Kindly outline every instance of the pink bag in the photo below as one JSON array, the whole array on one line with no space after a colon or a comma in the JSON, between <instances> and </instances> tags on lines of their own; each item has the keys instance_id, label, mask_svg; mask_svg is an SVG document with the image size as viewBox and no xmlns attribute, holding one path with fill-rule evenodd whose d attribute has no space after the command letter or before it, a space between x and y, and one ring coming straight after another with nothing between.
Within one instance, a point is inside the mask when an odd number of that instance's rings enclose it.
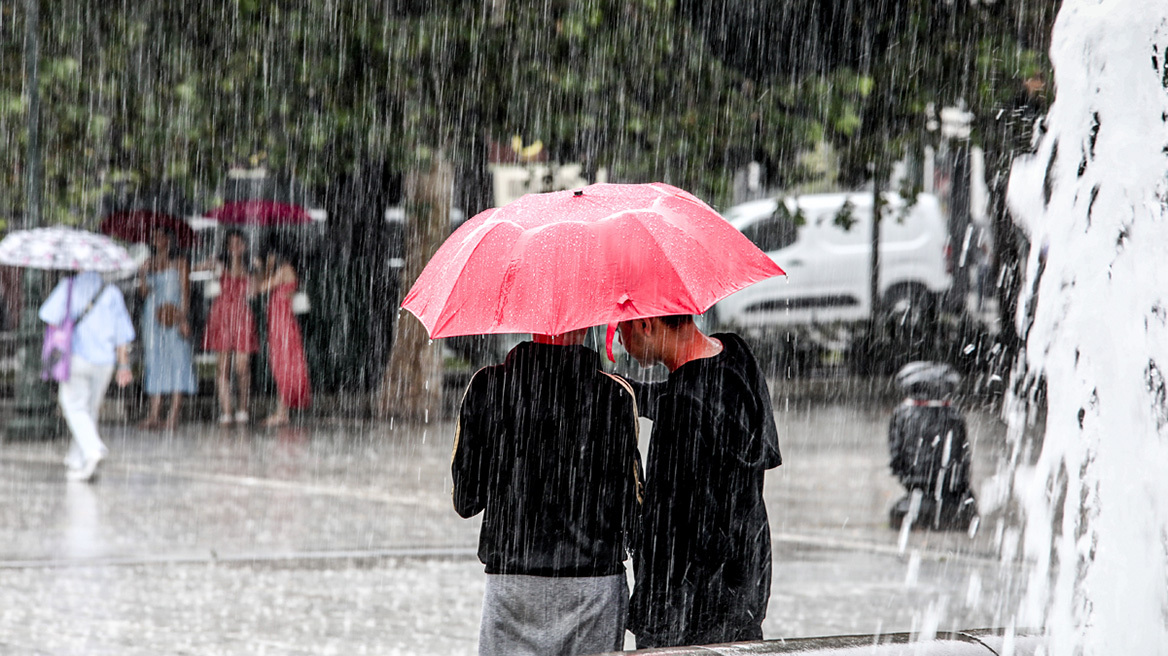
<instances>
[{"instance_id":1,"label":"pink bag","mask_svg":"<svg viewBox=\"0 0 1168 656\"><path fill-rule=\"evenodd\" d=\"M42 352L42 369L41 376L42 380L54 380L58 382L65 382L70 378L71 343L75 322L71 315L71 296L73 281L71 277L68 282L66 309L64 318L58 326L50 324L46 326Z\"/></svg>"}]
</instances>

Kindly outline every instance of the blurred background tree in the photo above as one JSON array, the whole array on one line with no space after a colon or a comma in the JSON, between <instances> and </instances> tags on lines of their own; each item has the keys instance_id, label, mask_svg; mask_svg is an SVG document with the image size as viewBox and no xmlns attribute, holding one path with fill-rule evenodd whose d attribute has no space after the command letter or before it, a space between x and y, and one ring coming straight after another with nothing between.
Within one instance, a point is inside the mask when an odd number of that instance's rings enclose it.
<instances>
[{"instance_id":1,"label":"blurred background tree","mask_svg":"<svg viewBox=\"0 0 1168 656\"><path fill-rule=\"evenodd\" d=\"M677 12L704 34L717 56L748 78L772 87L784 83L803 92L795 95L792 110L810 116L823 127L824 138L836 155L838 181L845 187L869 183L883 189L895 161L940 145L939 110L944 107L961 107L973 116L968 142L956 144L963 149L980 145L985 154L995 261L992 265L1000 310L1000 348L995 363L981 363L1003 369L1011 365L1020 342L1015 327L1020 267L1028 250L1004 207L1005 185L1013 157L1030 149L1032 138L1049 101L1045 81L1051 79L1047 50L1058 3L969 0L904 0L872 3L855 0L748 0L713 2L677 0ZM876 269L873 265L872 286L876 288ZM780 175L777 187L787 186Z\"/></svg>"}]
</instances>

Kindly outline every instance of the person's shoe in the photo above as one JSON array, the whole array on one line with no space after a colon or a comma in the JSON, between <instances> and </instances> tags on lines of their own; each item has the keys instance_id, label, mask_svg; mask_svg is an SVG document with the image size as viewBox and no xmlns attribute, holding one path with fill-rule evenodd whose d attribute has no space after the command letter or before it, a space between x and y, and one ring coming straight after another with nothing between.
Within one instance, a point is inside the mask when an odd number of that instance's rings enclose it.
<instances>
[{"instance_id":1,"label":"person's shoe","mask_svg":"<svg viewBox=\"0 0 1168 656\"><path fill-rule=\"evenodd\" d=\"M250 419L248 411L241 411L236 411L234 419L236 423L240 424L244 424L248 423Z\"/></svg>"},{"instance_id":2,"label":"person's shoe","mask_svg":"<svg viewBox=\"0 0 1168 656\"><path fill-rule=\"evenodd\" d=\"M232 417L229 413L224 413L220 415L218 420L218 424L224 426L229 425L233 422Z\"/></svg>"},{"instance_id":3,"label":"person's shoe","mask_svg":"<svg viewBox=\"0 0 1168 656\"><path fill-rule=\"evenodd\" d=\"M100 454L92 458L87 458L84 465L77 469L69 469L66 474L66 480L80 482L89 482L96 476L97 468L104 456Z\"/></svg>"},{"instance_id":4,"label":"person's shoe","mask_svg":"<svg viewBox=\"0 0 1168 656\"><path fill-rule=\"evenodd\" d=\"M273 428L285 426L289 424L289 417L270 416L263 422L263 426L267 428Z\"/></svg>"}]
</instances>

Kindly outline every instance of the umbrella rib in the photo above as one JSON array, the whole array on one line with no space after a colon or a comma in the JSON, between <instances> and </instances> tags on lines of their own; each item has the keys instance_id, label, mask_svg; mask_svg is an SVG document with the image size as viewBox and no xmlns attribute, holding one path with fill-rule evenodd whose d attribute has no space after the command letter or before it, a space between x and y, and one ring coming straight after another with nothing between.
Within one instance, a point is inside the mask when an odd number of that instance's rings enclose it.
<instances>
[{"instance_id":1,"label":"umbrella rib","mask_svg":"<svg viewBox=\"0 0 1168 656\"><path fill-rule=\"evenodd\" d=\"M657 238L657 236L642 223L637 221L633 224L639 229L649 236L659 251L669 264L671 271L675 272L676 277L681 286L690 298L694 297L693 291L681 275L677 273L679 270L669 251ZM643 210L627 210L612 214L613 217L627 212L634 213ZM661 216L660 212L654 211L657 216ZM670 227L676 227L670 223Z\"/></svg>"},{"instance_id":2,"label":"umbrella rib","mask_svg":"<svg viewBox=\"0 0 1168 656\"><path fill-rule=\"evenodd\" d=\"M693 243L704 252L709 259L716 262L722 259L711 248L709 243L705 240L699 239L694 239ZM707 206L699 199L695 198L691 199L676 195L671 195L671 197L679 199L692 205L698 206L707 211L713 212L713 210ZM703 308L703 312L713 306L712 302L709 307ZM691 217L683 214L683 216L688 219ZM744 286L736 285L740 289ZM723 228L720 224L717 228ZM736 228L733 232L737 233ZM718 219L724 222L724 219ZM683 229L682 232L688 232ZM725 223L727 227L730 225ZM686 291L690 291L688 287Z\"/></svg>"}]
</instances>

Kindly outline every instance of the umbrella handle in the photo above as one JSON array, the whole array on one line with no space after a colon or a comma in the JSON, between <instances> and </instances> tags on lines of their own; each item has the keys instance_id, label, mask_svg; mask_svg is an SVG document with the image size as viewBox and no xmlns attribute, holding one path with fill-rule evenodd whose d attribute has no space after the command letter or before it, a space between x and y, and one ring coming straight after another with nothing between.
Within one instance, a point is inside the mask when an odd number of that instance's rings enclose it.
<instances>
[{"instance_id":1,"label":"umbrella handle","mask_svg":"<svg viewBox=\"0 0 1168 656\"><path fill-rule=\"evenodd\" d=\"M615 337L615 333L618 325L614 323L610 323L607 325L606 340L606 353L609 361L615 363L615 359L613 351L613 342Z\"/></svg>"}]
</instances>

